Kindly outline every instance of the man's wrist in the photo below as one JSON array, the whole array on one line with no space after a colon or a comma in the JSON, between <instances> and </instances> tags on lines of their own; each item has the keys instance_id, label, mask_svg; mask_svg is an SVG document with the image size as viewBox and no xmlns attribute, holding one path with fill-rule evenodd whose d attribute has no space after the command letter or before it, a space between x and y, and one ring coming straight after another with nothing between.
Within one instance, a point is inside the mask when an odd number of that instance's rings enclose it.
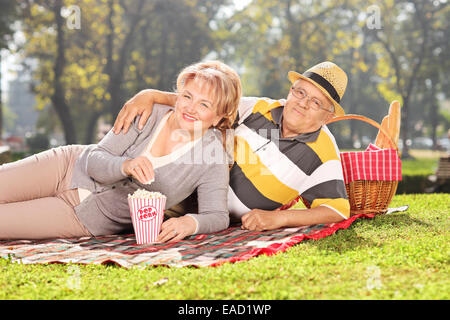
<instances>
[{"instance_id":1,"label":"man's wrist","mask_svg":"<svg viewBox=\"0 0 450 320\"><path fill-rule=\"evenodd\" d=\"M140 91L140 94L144 95L147 100L148 100L147 103L152 106L153 106L154 103L168 105L173 107L176 104L177 94L173 92L163 91L158 90L154 89L145 89Z\"/></svg>"},{"instance_id":2,"label":"man's wrist","mask_svg":"<svg viewBox=\"0 0 450 320\"><path fill-rule=\"evenodd\" d=\"M282 210L279 212L281 219L281 221L284 227L295 227L299 226L299 215L304 214L306 209L293 209L291 210Z\"/></svg>"},{"instance_id":3,"label":"man's wrist","mask_svg":"<svg viewBox=\"0 0 450 320\"><path fill-rule=\"evenodd\" d=\"M286 227L290 226L292 214L287 210L283 210L279 212L280 220L281 225L282 223L282 227Z\"/></svg>"}]
</instances>

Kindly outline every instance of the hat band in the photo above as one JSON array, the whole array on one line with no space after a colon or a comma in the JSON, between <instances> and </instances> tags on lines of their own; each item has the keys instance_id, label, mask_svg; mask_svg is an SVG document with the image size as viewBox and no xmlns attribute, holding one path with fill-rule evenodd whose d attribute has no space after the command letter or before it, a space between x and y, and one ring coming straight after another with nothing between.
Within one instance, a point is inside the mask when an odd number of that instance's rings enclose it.
<instances>
[{"instance_id":1,"label":"hat band","mask_svg":"<svg viewBox=\"0 0 450 320\"><path fill-rule=\"evenodd\" d=\"M324 78L318 74L310 71L303 73L303 76L310 79L314 81L324 88L335 101L339 104L340 102L340 97L334 87Z\"/></svg>"}]
</instances>

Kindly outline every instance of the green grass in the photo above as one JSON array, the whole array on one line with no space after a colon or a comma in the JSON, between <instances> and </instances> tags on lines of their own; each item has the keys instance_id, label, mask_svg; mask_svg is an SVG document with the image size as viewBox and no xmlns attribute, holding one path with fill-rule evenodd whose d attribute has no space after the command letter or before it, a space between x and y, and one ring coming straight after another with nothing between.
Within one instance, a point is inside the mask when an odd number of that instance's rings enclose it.
<instances>
[{"instance_id":1,"label":"green grass","mask_svg":"<svg viewBox=\"0 0 450 320\"><path fill-rule=\"evenodd\" d=\"M442 157L447 156L446 152L441 151L425 150L418 150L414 149L409 151L413 158L414 159L402 160L402 174L411 176L416 175L430 175L435 174L438 164L439 158Z\"/></svg>"},{"instance_id":2,"label":"green grass","mask_svg":"<svg viewBox=\"0 0 450 320\"><path fill-rule=\"evenodd\" d=\"M420 175L427 176L435 174L437 167L438 163L438 159L430 158L419 158L412 160L402 160L402 176L411 176Z\"/></svg>"},{"instance_id":3,"label":"green grass","mask_svg":"<svg viewBox=\"0 0 450 320\"><path fill-rule=\"evenodd\" d=\"M282 253L272 256L259 256L248 261L214 267L198 268L179 268L153 267L127 270L116 266L72 265L23 265L0 258L0 299L223 299L449 299L450 286L449 275L449 218L450 206L448 194L397 195L390 206L411 205L407 211L378 217L374 219L360 219L347 229L323 239L304 241ZM160 285L156 282L164 278L168 280Z\"/></svg>"}]
</instances>

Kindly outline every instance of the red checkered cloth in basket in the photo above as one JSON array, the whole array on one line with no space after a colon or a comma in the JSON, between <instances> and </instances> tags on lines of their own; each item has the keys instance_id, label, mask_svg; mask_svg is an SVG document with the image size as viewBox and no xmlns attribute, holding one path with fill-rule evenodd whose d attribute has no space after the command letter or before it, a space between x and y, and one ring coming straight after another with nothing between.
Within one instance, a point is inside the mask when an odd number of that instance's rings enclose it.
<instances>
[{"instance_id":1,"label":"red checkered cloth in basket","mask_svg":"<svg viewBox=\"0 0 450 320\"><path fill-rule=\"evenodd\" d=\"M346 184L353 181L358 180L387 181L402 181L401 168L401 161L395 149L381 149L371 143L365 151L353 152L340 152L344 176L344 181Z\"/></svg>"}]
</instances>

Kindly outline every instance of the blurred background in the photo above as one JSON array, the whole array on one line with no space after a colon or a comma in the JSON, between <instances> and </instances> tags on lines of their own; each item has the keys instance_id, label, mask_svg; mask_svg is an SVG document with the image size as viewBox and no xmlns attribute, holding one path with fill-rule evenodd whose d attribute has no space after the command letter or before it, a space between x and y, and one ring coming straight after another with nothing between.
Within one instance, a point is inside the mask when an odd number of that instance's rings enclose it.
<instances>
[{"instance_id":1,"label":"blurred background","mask_svg":"<svg viewBox=\"0 0 450 320\"><path fill-rule=\"evenodd\" d=\"M289 70L303 71L320 62L327 60L335 62L347 72L350 80L342 102L346 112L364 115L381 123L392 100L400 100L402 107L401 148L403 157L436 159L449 149L450 120L449 35L450 7L447 0L369 1L349 0L108 0L0 0L0 42L1 54L0 149L12 151L14 160L38 151L65 144L95 144L110 128L122 105L140 90L147 88L173 90L177 73L186 65L205 59L220 59L235 68L243 79L244 96L261 96L285 99L290 85L286 75ZM341 149L363 149L374 139L378 130L365 123L352 120L329 125Z\"/></svg>"}]
</instances>

